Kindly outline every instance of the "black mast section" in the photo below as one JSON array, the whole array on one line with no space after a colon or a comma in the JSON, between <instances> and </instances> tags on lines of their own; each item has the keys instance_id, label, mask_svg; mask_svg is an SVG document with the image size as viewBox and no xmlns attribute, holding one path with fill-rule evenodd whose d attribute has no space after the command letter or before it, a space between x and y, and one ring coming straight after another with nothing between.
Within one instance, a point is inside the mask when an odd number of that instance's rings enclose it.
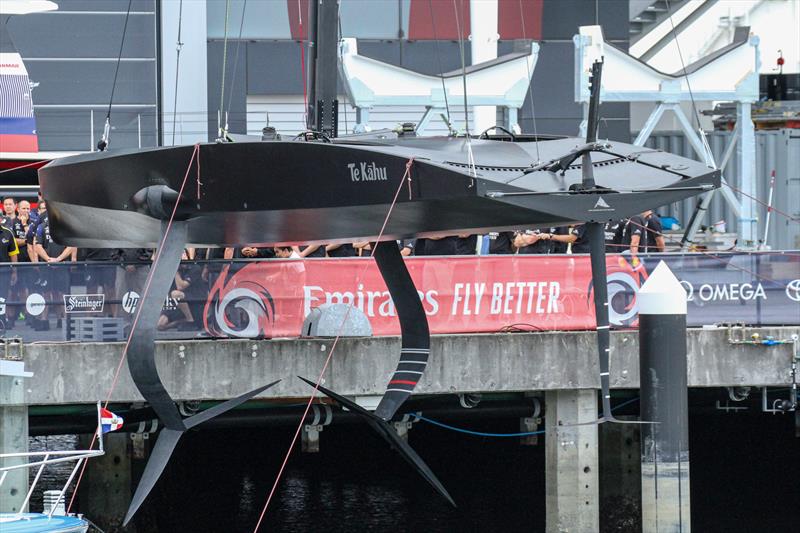
<instances>
[{"instance_id":1,"label":"black mast section","mask_svg":"<svg viewBox=\"0 0 800 533\"><path fill-rule=\"evenodd\" d=\"M338 70L338 30L339 0L312 0L309 4L309 36L310 54L309 75L308 129L320 132L331 138L338 136L338 102L337 98Z\"/></svg>"}]
</instances>

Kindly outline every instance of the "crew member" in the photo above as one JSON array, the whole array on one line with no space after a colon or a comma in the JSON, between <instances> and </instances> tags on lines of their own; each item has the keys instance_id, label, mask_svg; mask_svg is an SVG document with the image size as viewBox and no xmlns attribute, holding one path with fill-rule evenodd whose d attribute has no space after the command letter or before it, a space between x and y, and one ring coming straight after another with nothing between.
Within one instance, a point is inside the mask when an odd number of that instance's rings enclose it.
<instances>
[{"instance_id":1,"label":"crew member","mask_svg":"<svg viewBox=\"0 0 800 533\"><path fill-rule=\"evenodd\" d=\"M40 260L49 263L59 263L67 260L76 261L77 255L77 247L66 247L57 243L52 239L49 224L49 217L45 216L40 218L40 222L37 227L34 242L34 247ZM48 301L60 301L63 295L69 292L70 284L69 279L70 275L69 270L66 266L58 266L54 265L41 270L40 274L42 287L49 295ZM43 315L34 325L35 330L48 330L50 326L48 309L46 306ZM63 306L56 306L58 320L57 327L60 327L62 316ZM45 205L43 201L40 205Z\"/></svg>"},{"instance_id":2,"label":"crew member","mask_svg":"<svg viewBox=\"0 0 800 533\"><path fill-rule=\"evenodd\" d=\"M563 245L568 245L572 253L590 253L591 247L588 239L586 223L582 223L572 227L567 231L561 231L557 233L548 235L550 239Z\"/></svg>"},{"instance_id":3,"label":"crew member","mask_svg":"<svg viewBox=\"0 0 800 533\"><path fill-rule=\"evenodd\" d=\"M475 255L477 252L477 234L473 235L465 234L467 235L459 235L455 242L455 255Z\"/></svg>"},{"instance_id":4,"label":"crew member","mask_svg":"<svg viewBox=\"0 0 800 533\"><path fill-rule=\"evenodd\" d=\"M3 201L3 209L2 216L0 216L0 225L10 229L16 216L16 204L14 199L10 197L6 197Z\"/></svg>"},{"instance_id":5,"label":"crew member","mask_svg":"<svg viewBox=\"0 0 800 533\"><path fill-rule=\"evenodd\" d=\"M0 263L18 262L19 249L12 230L0 224ZM10 310L6 303L8 301L10 285L16 281L17 269L0 266L0 303L4 311L0 318L4 322L4 326L8 324L7 311L5 310Z\"/></svg>"},{"instance_id":6,"label":"crew member","mask_svg":"<svg viewBox=\"0 0 800 533\"><path fill-rule=\"evenodd\" d=\"M624 232L623 242L634 256L639 253L656 252L663 252L665 248L665 241L662 233L663 229L660 218L651 210L647 210L639 215L635 215L629 219Z\"/></svg>"},{"instance_id":7,"label":"crew member","mask_svg":"<svg viewBox=\"0 0 800 533\"><path fill-rule=\"evenodd\" d=\"M31 260L30 255L33 252L28 247L26 236L31 224L30 213L30 202L23 200L18 203L17 209L18 214L12 223L11 229L19 249L18 262L30 264ZM11 299L18 302L24 302L27 300L29 284L35 280L35 275L32 269L28 267L24 267L19 270L16 282L10 294ZM24 304L20 303L12 312L6 311L10 322L9 327L13 327L13 323L17 318L24 319Z\"/></svg>"},{"instance_id":8,"label":"crew member","mask_svg":"<svg viewBox=\"0 0 800 533\"><path fill-rule=\"evenodd\" d=\"M621 253L624 249L624 245L622 244L627 220L623 219L608 221L604 227L606 251L608 253Z\"/></svg>"},{"instance_id":9,"label":"crew member","mask_svg":"<svg viewBox=\"0 0 800 533\"><path fill-rule=\"evenodd\" d=\"M340 244L329 244L324 247L327 257L354 257L358 255L357 250L353 247L352 243L344 243Z\"/></svg>"},{"instance_id":10,"label":"crew member","mask_svg":"<svg viewBox=\"0 0 800 533\"><path fill-rule=\"evenodd\" d=\"M417 238L414 250L414 255L418 256L451 255L457 255L456 248L458 236L448 236L444 237Z\"/></svg>"},{"instance_id":11,"label":"crew member","mask_svg":"<svg viewBox=\"0 0 800 533\"><path fill-rule=\"evenodd\" d=\"M528 230L516 233L513 244L519 254L548 254L553 253L555 241L550 237L557 232L555 227L550 227L543 230L538 229L534 230Z\"/></svg>"},{"instance_id":12,"label":"crew member","mask_svg":"<svg viewBox=\"0 0 800 533\"><path fill-rule=\"evenodd\" d=\"M515 235L515 232L511 231L506 231L504 232L493 232L488 234L487 236L489 240L489 254L511 254L515 252L515 249L513 243Z\"/></svg>"}]
</instances>

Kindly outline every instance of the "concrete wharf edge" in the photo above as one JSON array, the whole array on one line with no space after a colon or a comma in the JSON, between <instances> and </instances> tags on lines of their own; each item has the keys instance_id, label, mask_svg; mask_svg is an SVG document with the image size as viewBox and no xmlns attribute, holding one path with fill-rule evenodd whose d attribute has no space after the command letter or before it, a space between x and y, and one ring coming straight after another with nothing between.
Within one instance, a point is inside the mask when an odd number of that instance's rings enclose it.
<instances>
[{"instance_id":1,"label":"concrete wharf edge","mask_svg":"<svg viewBox=\"0 0 800 533\"><path fill-rule=\"evenodd\" d=\"M495 334L434 335L428 368L416 390L416 394L569 390L600 388L594 331ZM310 388L294 376L299 375L316 380L334 339L276 339L272 340L193 340L157 342L156 361L165 386L175 400L226 399L277 379L284 380L261 396L267 398L309 397ZM25 369L35 374L27 380L27 405L88 403L106 398L125 343L33 343L24 346ZM791 384L792 345L760 346L729 343L729 328L688 330L688 383L690 387L755 386L785 386ZM341 338L326 374L324 385L345 395L382 395L399 356L400 337ZM611 386L618 389L639 388L638 330L612 332ZM124 365L111 399L115 402L142 401ZM784 340L800 332L800 327L749 328L745 331ZM738 339L743 332L734 330Z\"/></svg>"}]
</instances>

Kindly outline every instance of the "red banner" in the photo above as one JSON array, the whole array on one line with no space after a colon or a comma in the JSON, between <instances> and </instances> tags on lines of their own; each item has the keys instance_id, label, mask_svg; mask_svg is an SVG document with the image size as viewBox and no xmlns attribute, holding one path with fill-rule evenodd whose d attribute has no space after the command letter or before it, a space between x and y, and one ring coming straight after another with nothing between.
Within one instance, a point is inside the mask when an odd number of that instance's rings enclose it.
<instances>
[{"instance_id":1,"label":"red banner","mask_svg":"<svg viewBox=\"0 0 800 533\"><path fill-rule=\"evenodd\" d=\"M591 290L591 275L588 257L584 256L532 256L528 261L500 256L429 258L407 258L407 266L418 290L432 333L497 332L513 327L530 330L552 330L589 329L595 326ZM366 315L376 335L392 335L400 332L395 310L387 289L374 262L370 259L329 259L269 261L223 268L210 293L204 312L206 330L218 336L254 337L293 337L299 335L305 315L313 308L326 304L349 303ZM634 268L623 256L608 257L609 290L610 298L634 294L646 276L644 268ZM635 319L634 303L622 301L616 305L612 320L618 325L630 325ZM246 314L246 319L234 319L235 313Z\"/></svg>"}]
</instances>

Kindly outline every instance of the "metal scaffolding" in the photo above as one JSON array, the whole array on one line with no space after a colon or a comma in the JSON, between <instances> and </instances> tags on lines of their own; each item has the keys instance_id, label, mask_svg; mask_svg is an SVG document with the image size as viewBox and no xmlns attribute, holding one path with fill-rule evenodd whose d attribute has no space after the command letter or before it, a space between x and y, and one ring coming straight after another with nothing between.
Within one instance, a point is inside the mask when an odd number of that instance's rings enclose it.
<instances>
[{"instance_id":1,"label":"metal scaffolding","mask_svg":"<svg viewBox=\"0 0 800 533\"><path fill-rule=\"evenodd\" d=\"M600 26L582 26L573 39L575 46L575 101L583 104L585 110L589 100L589 71L592 63L602 57L605 63L601 99L607 102L652 102L656 105L633 144L643 146L666 111L673 113L698 157L710 167L722 169L723 174L721 192L738 219L739 247L754 247L757 243L756 195L755 144L754 126L751 117L751 105L759 99L759 38L749 34L749 28L738 28L732 43L672 74L663 73L605 41ZM730 101L736 103L737 119L734 133L719 165L715 161L701 128L694 129L681 107L681 103L696 101ZM682 242L685 249L692 245L691 239L699 227L714 193L710 191L702 196L688 225ZM740 200L724 178L725 169L735 152L741 175L741 190L744 194ZM581 136L586 127L585 120L581 125Z\"/></svg>"},{"instance_id":2,"label":"metal scaffolding","mask_svg":"<svg viewBox=\"0 0 800 533\"><path fill-rule=\"evenodd\" d=\"M341 40L340 66L347 97L356 109L356 133L369 130L369 113L374 106L424 106L425 111L415 128L418 134L422 134L432 118L446 112L446 97L451 102L463 101L465 85L470 106L495 106L505 108L505 127L512 131L518 130L518 111L523 105L538 58L539 46L535 43L530 43L530 51L510 54L466 68L465 77L460 69L438 75L426 75L359 55L356 40L351 37Z\"/></svg>"}]
</instances>

